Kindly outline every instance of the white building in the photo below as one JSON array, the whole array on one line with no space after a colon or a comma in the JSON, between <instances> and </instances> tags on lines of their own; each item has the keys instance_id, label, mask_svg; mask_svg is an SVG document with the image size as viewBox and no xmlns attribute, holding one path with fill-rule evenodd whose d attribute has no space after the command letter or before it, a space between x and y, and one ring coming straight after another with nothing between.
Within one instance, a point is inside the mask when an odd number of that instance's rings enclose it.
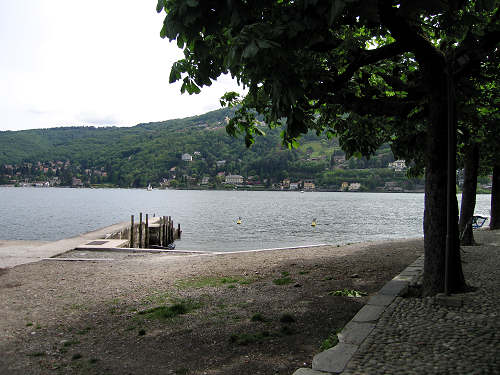
<instances>
[{"instance_id":1,"label":"white building","mask_svg":"<svg viewBox=\"0 0 500 375\"><path fill-rule=\"evenodd\" d=\"M228 184L242 184L243 182L243 176L239 175L229 175L225 177L225 183Z\"/></svg>"},{"instance_id":2,"label":"white building","mask_svg":"<svg viewBox=\"0 0 500 375\"><path fill-rule=\"evenodd\" d=\"M191 155L187 153L183 153L181 159L184 161L191 162L193 159Z\"/></svg>"},{"instance_id":3,"label":"white building","mask_svg":"<svg viewBox=\"0 0 500 375\"><path fill-rule=\"evenodd\" d=\"M388 164L388 167L394 169L394 171L402 171L406 170L406 165L404 160L397 160L393 162Z\"/></svg>"},{"instance_id":4,"label":"white building","mask_svg":"<svg viewBox=\"0 0 500 375\"><path fill-rule=\"evenodd\" d=\"M361 186L361 184L357 182L355 182L350 184L349 185L348 190L351 191L356 191L360 190Z\"/></svg>"}]
</instances>

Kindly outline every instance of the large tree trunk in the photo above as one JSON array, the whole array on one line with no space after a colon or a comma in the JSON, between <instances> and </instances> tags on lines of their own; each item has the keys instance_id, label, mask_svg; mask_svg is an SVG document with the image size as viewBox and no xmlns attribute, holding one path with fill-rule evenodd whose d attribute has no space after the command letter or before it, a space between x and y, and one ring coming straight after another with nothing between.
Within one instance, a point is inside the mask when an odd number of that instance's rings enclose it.
<instances>
[{"instance_id":1,"label":"large tree trunk","mask_svg":"<svg viewBox=\"0 0 500 375\"><path fill-rule=\"evenodd\" d=\"M490 224L490 229L500 229L500 164L496 164L493 169L493 177L492 186L491 201Z\"/></svg>"},{"instance_id":2,"label":"large tree trunk","mask_svg":"<svg viewBox=\"0 0 500 375\"><path fill-rule=\"evenodd\" d=\"M466 148L464 162L464 181L462 195L459 226L461 237L461 245L470 246L475 244L472 227L472 216L473 218L476 202L477 181L479 161L479 148L476 142Z\"/></svg>"},{"instance_id":3,"label":"large tree trunk","mask_svg":"<svg viewBox=\"0 0 500 375\"><path fill-rule=\"evenodd\" d=\"M444 291L447 228L447 100L446 80L443 73L440 77L435 75L431 79L429 86L430 91L429 114L430 123L428 127L427 138L427 153L425 187L424 239L425 260L424 264L423 287L425 295L433 295ZM465 282L462 270L460 255L458 231L458 204L456 198L453 201L455 214L452 226L454 230L452 234L449 263L448 292L459 292L465 290ZM453 189L456 195L456 188L454 184Z\"/></svg>"}]
</instances>

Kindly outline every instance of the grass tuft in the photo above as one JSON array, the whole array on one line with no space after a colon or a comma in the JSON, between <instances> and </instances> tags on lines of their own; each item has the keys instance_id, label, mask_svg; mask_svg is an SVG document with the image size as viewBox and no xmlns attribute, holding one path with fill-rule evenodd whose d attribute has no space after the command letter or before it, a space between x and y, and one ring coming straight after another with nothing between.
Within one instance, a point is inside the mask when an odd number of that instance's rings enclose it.
<instances>
[{"instance_id":1,"label":"grass tuft","mask_svg":"<svg viewBox=\"0 0 500 375\"><path fill-rule=\"evenodd\" d=\"M170 319L180 315L186 314L202 306L201 304L188 301L182 301L169 306L160 306L145 310L139 312L140 315L145 315L148 317L158 319Z\"/></svg>"},{"instance_id":2,"label":"grass tuft","mask_svg":"<svg viewBox=\"0 0 500 375\"><path fill-rule=\"evenodd\" d=\"M276 285L286 285L294 282L290 277L286 276L287 277L277 278L279 279L274 279L273 282Z\"/></svg>"},{"instance_id":3,"label":"grass tuft","mask_svg":"<svg viewBox=\"0 0 500 375\"><path fill-rule=\"evenodd\" d=\"M327 350L337 345L339 341L336 333L331 333L328 338L323 341L320 347L320 350L323 351Z\"/></svg>"}]
</instances>

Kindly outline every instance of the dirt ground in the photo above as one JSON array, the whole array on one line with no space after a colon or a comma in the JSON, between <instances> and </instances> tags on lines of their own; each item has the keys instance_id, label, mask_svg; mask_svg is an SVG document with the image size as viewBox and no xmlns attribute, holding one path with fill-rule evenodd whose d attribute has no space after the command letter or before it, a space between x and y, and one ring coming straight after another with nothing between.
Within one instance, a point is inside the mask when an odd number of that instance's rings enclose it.
<instances>
[{"instance_id":1,"label":"dirt ground","mask_svg":"<svg viewBox=\"0 0 500 375\"><path fill-rule=\"evenodd\" d=\"M400 241L323 247L221 255L187 256L128 254L113 261L87 262L44 261L0 270L0 374L233 374L291 374L299 367L307 367L331 334L342 328L373 294L423 252L422 240ZM357 298L330 295L331 291L352 289L368 293L366 297Z\"/></svg>"}]
</instances>

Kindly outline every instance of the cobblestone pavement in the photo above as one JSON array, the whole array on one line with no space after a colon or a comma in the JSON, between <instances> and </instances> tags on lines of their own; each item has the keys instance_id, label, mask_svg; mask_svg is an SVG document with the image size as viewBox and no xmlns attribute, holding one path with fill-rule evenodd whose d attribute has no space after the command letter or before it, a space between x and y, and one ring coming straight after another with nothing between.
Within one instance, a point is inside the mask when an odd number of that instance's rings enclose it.
<instances>
[{"instance_id":1,"label":"cobblestone pavement","mask_svg":"<svg viewBox=\"0 0 500 375\"><path fill-rule=\"evenodd\" d=\"M384 313L374 329L352 358L343 373L344 375L367 374L500 374L500 231L479 231L474 235L481 246L465 247L463 255L465 276L468 283L478 288L473 292L464 294L462 307L444 306L438 303L436 297L422 298L398 298Z\"/></svg>"}]
</instances>

